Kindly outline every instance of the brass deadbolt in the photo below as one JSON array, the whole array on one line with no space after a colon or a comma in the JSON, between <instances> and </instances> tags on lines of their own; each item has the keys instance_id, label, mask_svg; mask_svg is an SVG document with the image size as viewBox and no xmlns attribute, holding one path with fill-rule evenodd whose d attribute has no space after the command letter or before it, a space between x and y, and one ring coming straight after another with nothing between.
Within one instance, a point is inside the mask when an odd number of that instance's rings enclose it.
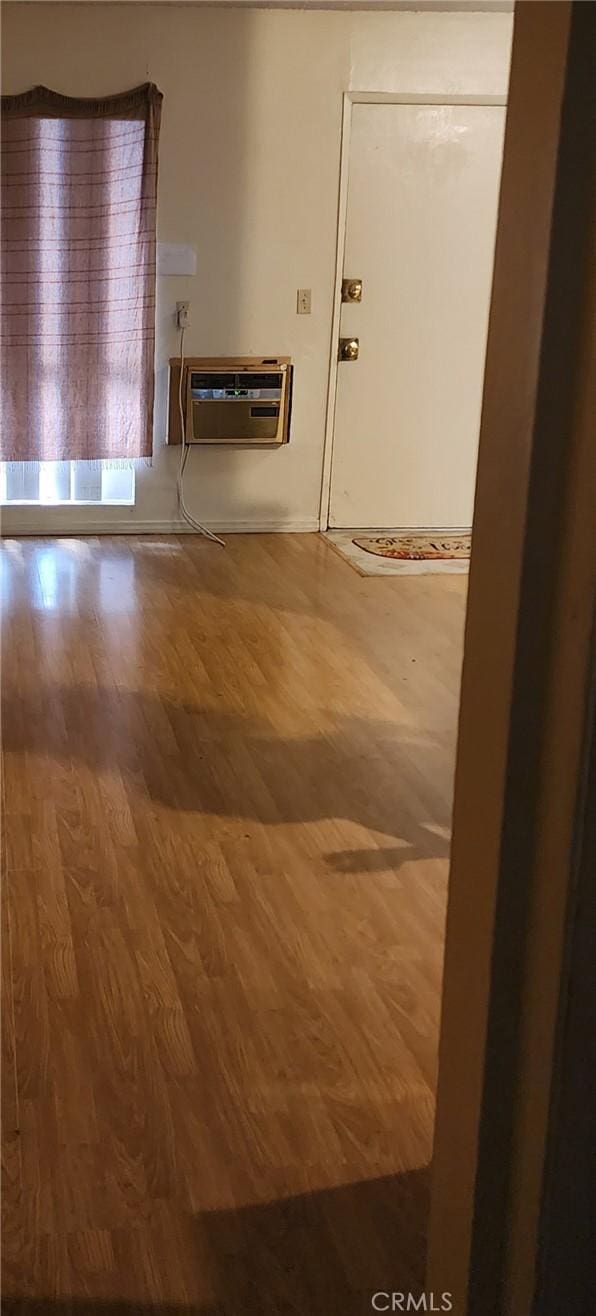
<instances>
[{"instance_id":1,"label":"brass deadbolt","mask_svg":"<svg viewBox=\"0 0 596 1316\"><path fill-rule=\"evenodd\" d=\"M341 338L339 341L339 359L343 361L354 361L358 359L359 355L359 338Z\"/></svg>"},{"instance_id":2,"label":"brass deadbolt","mask_svg":"<svg viewBox=\"0 0 596 1316\"><path fill-rule=\"evenodd\" d=\"M362 295L363 285L361 279L347 278L342 279L342 302L358 303L362 301Z\"/></svg>"}]
</instances>

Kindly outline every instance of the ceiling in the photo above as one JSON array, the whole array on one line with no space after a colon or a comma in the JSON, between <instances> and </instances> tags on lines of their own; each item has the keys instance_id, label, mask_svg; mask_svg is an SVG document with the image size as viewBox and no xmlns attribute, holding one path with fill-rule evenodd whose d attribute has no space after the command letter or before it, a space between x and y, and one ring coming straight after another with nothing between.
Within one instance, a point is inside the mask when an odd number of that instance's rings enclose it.
<instances>
[{"instance_id":1,"label":"ceiling","mask_svg":"<svg viewBox=\"0 0 596 1316\"><path fill-rule=\"evenodd\" d=\"M374 11L408 11L511 12L514 8L514 0L107 0L110 3L161 3L184 4L214 8L219 7L278 8ZM59 0L63 3L79 3L92 4L105 3L106 0ZM56 0L16 0L17 3L52 3Z\"/></svg>"}]
</instances>

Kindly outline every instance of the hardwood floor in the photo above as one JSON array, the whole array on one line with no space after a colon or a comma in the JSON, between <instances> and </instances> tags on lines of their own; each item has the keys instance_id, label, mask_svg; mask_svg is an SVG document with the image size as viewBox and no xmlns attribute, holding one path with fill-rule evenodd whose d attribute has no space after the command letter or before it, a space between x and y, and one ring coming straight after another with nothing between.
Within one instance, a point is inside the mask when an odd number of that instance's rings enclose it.
<instances>
[{"instance_id":1,"label":"hardwood floor","mask_svg":"<svg viewBox=\"0 0 596 1316\"><path fill-rule=\"evenodd\" d=\"M451 792L465 597L464 577L361 578L317 536L231 536L225 551L194 537L9 540L2 547L3 601L4 880L3 884L4 1312L298 1314L370 1313L373 1292L421 1285L432 1130Z\"/></svg>"}]
</instances>

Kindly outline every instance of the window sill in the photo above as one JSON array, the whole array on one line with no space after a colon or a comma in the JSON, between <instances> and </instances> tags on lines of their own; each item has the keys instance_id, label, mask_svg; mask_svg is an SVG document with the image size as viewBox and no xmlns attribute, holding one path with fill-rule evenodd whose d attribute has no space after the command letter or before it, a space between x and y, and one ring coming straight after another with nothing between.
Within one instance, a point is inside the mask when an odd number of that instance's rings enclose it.
<instances>
[{"instance_id":1,"label":"window sill","mask_svg":"<svg viewBox=\"0 0 596 1316\"><path fill-rule=\"evenodd\" d=\"M136 505L134 500L72 500L50 501L9 499L0 502L0 508L6 509L15 508L26 508L40 510L57 509L61 511L70 508L106 508L117 507L132 508Z\"/></svg>"}]
</instances>

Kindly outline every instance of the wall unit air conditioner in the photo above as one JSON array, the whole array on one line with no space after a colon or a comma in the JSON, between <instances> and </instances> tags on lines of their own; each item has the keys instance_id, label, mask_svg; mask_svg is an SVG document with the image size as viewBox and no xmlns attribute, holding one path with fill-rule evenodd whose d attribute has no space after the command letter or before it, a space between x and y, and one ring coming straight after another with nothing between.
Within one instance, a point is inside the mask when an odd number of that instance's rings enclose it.
<instances>
[{"instance_id":1,"label":"wall unit air conditioner","mask_svg":"<svg viewBox=\"0 0 596 1316\"><path fill-rule=\"evenodd\" d=\"M186 443L204 445L279 446L289 441L293 368L290 359L279 357L257 358L189 358L184 360L182 388ZM181 442L178 400L180 357L171 359L169 443Z\"/></svg>"}]
</instances>

